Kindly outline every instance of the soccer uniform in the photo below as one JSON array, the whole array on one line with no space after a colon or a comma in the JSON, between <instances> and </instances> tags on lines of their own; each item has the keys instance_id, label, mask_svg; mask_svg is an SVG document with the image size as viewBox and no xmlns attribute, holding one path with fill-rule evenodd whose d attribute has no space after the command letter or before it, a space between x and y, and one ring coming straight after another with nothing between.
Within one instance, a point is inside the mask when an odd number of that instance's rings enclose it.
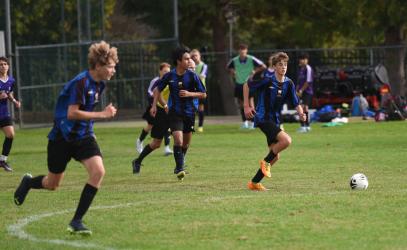
<instances>
[{"instance_id":1,"label":"soccer uniform","mask_svg":"<svg viewBox=\"0 0 407 250\"><path fill-rule=\"evenodd\" d=\"M182 131L185 133L193 132L194 130L195 110L194 101L192 97L180 97L179 94L180 90L186 90L190 92L201 92L205 93L206 91L204 86L197 74L187 69L183 75L177 75L175 68L169 72L162 77L157 86L160 91L163 91L165 87L169 86L169 92L170 92L168 101L169 113L169 124L172 131Z\"/></svg>"},{"instance_id":2,"label":"soccer uniform","mask_svg":"<svg viewBox=\"0 0 407 250\"><path fill-rule=\"evenodd\" d=\"M297 90L302 89L302 88L306 82L308 83L308 87L303 91L301 98L302 104L309 106L311 106L312 102L313 90L313 71L311 67L312 66L306 65L304 67L300 67L298 75L297 84Z\"/></svg>"},{"instance_id":3,"label":"soccer uniform","mask_svg":"<svg viewBox=\"0 0 407 250\"><path fill-rule=\"evenodd\" d=\"M227 67L230 69L234 69L236 73L235 78L235 85L234 96L239 99L243 101L243 85L248 79L254 69L264 64L262 61L251 55L247 55L246 59L241 60L239 55L235 57L229 62ZM254 92L250 92L250 97L254 96Z\"/></svg>"},{"instance_id":4,"label":"soccer uniform","mask_svg":"<svg viewBox=\"0 0 407 250\"><path fill-rule=\"evenodd\" d=\"M147 107L142 117L145 121L146 120L148 124L153 125L154 125L154 122L155 118L151 116L150 111L151 106L153 101L153 91L154 89L157 85L158 80L160 79L159 77L155 77L150 83L147 92L149 105Z\"/></svg>"},{"instance_id":5,"label":"soccer uniform","mask_svg":"<svg viewBox=\"0 0 407 250\"><path fill-rule=\"evenodd\" d=\"M206 80L208 67L205 63L201 61L200 63L196 65L195 72L200 78L202 83L206 89ZM199 99L199 104L205 104L206 98L204 99Z\"/></svg>"},{"instance_id":6,"label":"soccer uniform","mask_svg":"<svg viewBox=\"0 0 407 250\"><path fill-rule=\"evenodd\" d=\"M299 104L299 101L295 91L295 87L293 81L287 77L284 77L284 82L278 82L274 74L271 78L267 77L257 80L249 80L248 85L251 90L257 90L258 96L258 100L256 108L256 114L254 120L255 126L260 128L267 138L268 145L277 142L276 138L281 129L279 128L280 122L280 116L284 103L290 101L296 108Z\"/></svg>"},{"instance_id":7,"label":"soccer uniform","mask_svg":"<svg viewBox=\"0 0 407 250\"><path fill-rule=\"evenodd\" d=\"M166 136L167 136L167 132L169 128L169 122L168 115L165 111L165 109L158 101L157 103L157 110L155 118L154 116L153 126L151 132L151 137L157 139L163 139L165 135ZM161 96L162 94L164 101L165 99L168 103L169 95L169 87L167 86L161 92ZM156 88L159 82L158 78L153 87L153 89Z\"/></svg>"},{"instance_id":8,"label":"soccer uniform","mask_svg":"<svg viewBox=\"0 0 407 250\"><path fill-rule=\"evenodd\" d=\"M12 126L11 113L10 115L8 104L8 98L3 98L5 99L0 99L0 126L1 128L7 126ZM13 77L9 76L7 80L8 81L3 82L5 81L0 80L0 93L6 93L7 95L13 92L13 88L14 86L15 80Z\"/></svg>"},{"instance_id":9,"label":"soccer uniform","mask_svg":"<svg viewBox=\"0 0 407 250\"><path fill-rule=\"evenodd\" d=\"M64 172L67 165L71 158L80 161L96 155L102 156L100 150L95 138L93 127L94 120L68 120L67 115L69 106L79 104L79 109L88 112L92 112L99 101L99 98L105 87L104 81L99 82L95 82L90 75L88 70L82 72L64 86L59 95L55 110L54 125L48 136L49 140L48 147L48 165L49 171L56 174Z\"/></svg>"}]
</instances>

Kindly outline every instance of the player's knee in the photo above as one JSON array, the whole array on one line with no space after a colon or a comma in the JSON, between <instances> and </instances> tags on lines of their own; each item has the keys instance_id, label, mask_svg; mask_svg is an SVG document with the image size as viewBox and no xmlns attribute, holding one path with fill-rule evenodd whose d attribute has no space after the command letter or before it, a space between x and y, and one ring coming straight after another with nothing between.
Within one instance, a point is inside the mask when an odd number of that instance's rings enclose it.
<instances>
[{"instance_id":1,"label":"player's knee","mask_svg":"<svg viewBox=\"0 0 407 250\"><path fill-rule=\"evenodd\" d=\"M281 142L285 148L286 147L287 147L291 145L292 141L291 137L287 135L283 137L281 141Z\"/></svg>"},{"instance_id":2,"label":"player's knee","mask_svg":"<svg viewBox=\"0 0 407 250\"><path fill-rule=\"evenodd\" d=\"M91 178L98 181L102 180L105 174L105 170L104 168L100 168L98 169L92 173L92 174Z\"/></svg>"}]
</instances>

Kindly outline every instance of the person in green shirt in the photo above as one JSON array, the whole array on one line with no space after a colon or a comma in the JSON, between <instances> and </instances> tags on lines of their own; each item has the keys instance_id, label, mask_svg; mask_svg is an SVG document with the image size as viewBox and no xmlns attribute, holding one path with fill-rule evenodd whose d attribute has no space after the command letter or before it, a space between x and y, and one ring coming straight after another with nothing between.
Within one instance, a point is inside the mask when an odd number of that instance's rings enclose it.
<instances>
[{"instance_id":1,"label":"person in green shirt","mask_svg":"<svg viewBox=\"0 0 407 250\"><path fill-rule=\"evenodd\" d=\"M235 85L234 91L234 95L237 101L240 110L242 121L243 121L242 128L249 129L254 129L254 125L252 121L248 122L250 121L246 119L244 112L243 105L243 86L247 81L248 78L258 72L262 71L266 69L266 65L262 61L257 58L253 56L248 54L248 45L244 44L239 44L239 55L231 59L228 64L227 67L232 78L233 78ZM254 106L254 93L250 93L250 103L253 108Z\"/></svg>"}]
</instances>

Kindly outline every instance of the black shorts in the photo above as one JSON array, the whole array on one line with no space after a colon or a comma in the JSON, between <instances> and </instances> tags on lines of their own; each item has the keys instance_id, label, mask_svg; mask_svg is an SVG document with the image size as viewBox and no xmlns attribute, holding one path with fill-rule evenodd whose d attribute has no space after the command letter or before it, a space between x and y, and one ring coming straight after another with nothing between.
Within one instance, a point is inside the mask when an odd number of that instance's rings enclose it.
<instances>
[{"instance_id":1,"label":"black shorts","mask_svg":"<svg viewBox=\"0 0 407 250\"><path fill-rule=\"evenodd\" d=\"M238 100L243 100L243 84L235 84L234 95L234 97L240 99ZM254 92L252 91L249 92L249 97L254 97Z\"/></svg>"},{"instance_id":2,"label":"black shorts","mask_svg":"<svg viewBox=\"0 0 407 250\"><path fill-rule=\"evenodd\" d=\"M100 149L94 137L88 137L81 140L69 142L66 141L62 138L55 140L56 141L49 140L47 149L48 155L48 167L50 173L59 174L64 172L69 161L73 158L77 161L79 161L87 159L97 155L102 156Z\"/></svg>"},{"instance_id":3,"label":"black shorts","mask_svg":"<svg viewBox=\"0 0 407 250\"><path fill-rule=\"evenodd\" d=\"M304 91L301 97L301 104L306 106L311 107L312 103L312 101L313 95L305 92Z\"/></svg>"},{"instance_id":4,"label":"black shorts","mask_svg":"<svg viewBox=\"0 0 407 250\"><path fill-rule=\"evenodd\" d=\"M152 105L149 105L143 115L142 118L147 121L148 124L152 125L154 124L154 120L155 118L151 116L150 112L151 106Z\"/></svg>"},{"instance_id":5,"label":"black shorts","mask_svg":"<svg viewBox=\"0 0 407 250\"><path fill-rule=\"evenodd\" d=\"M169 127L170 125L171 132L178 131L183 131L183 133L186 133L195 132L194 128L195 120L195 116L191 117L183 116L172 113L170 113L169 116Z\"/></svg>"},{"instance_id":6,"label":"black shorts","mask_svg":"<svg viewBox=\"0 0 407 250\"><path fill-rule=\"evenodd\" d=\"M267 123L263 123L257 124L257 128L258 126L265 135L266 135L268 147L270 145L278 142L277 137L277 136L282 130L273 122L265 122Z\"/></svg>"},{"instance_id":7,"label":"black shorts","mask_svg":"<svg viewBox=\"0 0 407 250\"><path fill-rule=\"evenodd\" d=\"M12 126L13 124L13 123L10 117L6 117L8 118L1 119L0 122L0 127L2 128L8 126Z\"/></svg>"},{"instance_id":8,"label":"black shorts","mask_svg":"<svg viewBox=\"0 0 407 250\"><path fill-rule=\"evenodd\" d=\"M163 139L166 135L169 128L169 122L168 115L165 111L165 110L159 107L157 107L157 112L154 121L153 126L151 132L151 137L157 139Z\"/></svg>"}]
</instances>

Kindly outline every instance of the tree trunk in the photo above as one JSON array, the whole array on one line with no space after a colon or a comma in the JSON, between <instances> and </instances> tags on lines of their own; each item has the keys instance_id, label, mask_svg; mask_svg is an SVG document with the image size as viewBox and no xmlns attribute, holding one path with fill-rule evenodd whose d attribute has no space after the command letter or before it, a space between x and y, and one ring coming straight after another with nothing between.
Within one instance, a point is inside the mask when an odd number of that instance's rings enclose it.
<instances>
[{"instance_id":1,"label":"tree trunk","mask_svg":"<svg viewBox=\"0 0 407 250\"><path fill-rule=\"evenodd\" d=\"M392 90L392 95L405 95L406 88L405 63L404 61L406 52L406 48L404 47L399 47L386 49L385 54L385 61L384 63L388 71L389 75L389 79ZM403 45L404 40L403 33L401 26L391 26L386 29L385 34L385 45Z\"/></svg>"},{"instance_id":2,"label":"tree trunk","mask_svg":"<svg viewBox=\"0 0 407 250\"><path fill-rule=\"evenodd\" d=\"M224 114L229 115L237 115L237 108L235 104L234 95L234 86L232 82L226 67L229 58L228 57L226 45L227 43L227 26L223 11L217 11L215 17L211 20L213 36L213 47L215 52L222 52L216 55L215 65L216 83L219 87L220 92L221 102L220 102L223 107ZM226 5L228 1L216 1L217 9L221 10Z\"/></svg>"}]
</instances>

